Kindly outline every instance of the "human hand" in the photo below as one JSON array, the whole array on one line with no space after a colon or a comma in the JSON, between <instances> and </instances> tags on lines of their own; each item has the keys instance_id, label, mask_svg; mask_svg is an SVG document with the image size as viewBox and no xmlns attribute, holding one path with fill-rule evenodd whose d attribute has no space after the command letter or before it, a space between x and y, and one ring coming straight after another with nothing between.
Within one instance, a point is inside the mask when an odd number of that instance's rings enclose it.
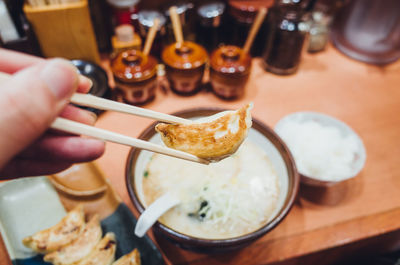
<instances>
[{"instance_id":1,"label":"human hand","mask_svg":"<svg viewBox=\"0 0 400 265\"><path fill-rule=\"evenodd\" d=\"M92 125L96 122L96 117L93 113L78 108L68 104L70 96L76 91L82 93L87 93L91 86L90 80L77 74L76 70L68 61L61 59L44 60L40 58L0 49L0 72L14 74L12 78L0 84L0 179L49 174L58 172L67 168L73 163L90 161L102 155L104 151L104 143L98 140L63 134L47 129L57 116Z\"/></svg>"}]
</instances>

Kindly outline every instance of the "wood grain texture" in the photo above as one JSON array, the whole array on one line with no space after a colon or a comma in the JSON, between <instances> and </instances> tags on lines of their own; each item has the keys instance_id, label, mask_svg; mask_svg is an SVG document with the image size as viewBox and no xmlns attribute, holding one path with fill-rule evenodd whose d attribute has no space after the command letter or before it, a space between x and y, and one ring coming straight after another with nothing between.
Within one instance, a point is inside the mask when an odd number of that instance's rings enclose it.
<instances>
[{"instance_id":1,"label":"wood grain texture","mask_svg":"<svg viewBox=\"0 0 400 265\"><path fill-rule=\"evenodd\" d=\"M49 57L63 57L69 59L81 59L99 63L100 61L96 40L90 17L87 0L83 0L76 3L62 4L53 6L33 7L25 4L24 11L29 21L32 25L42 51L44 56Z\"/></svg>"},{"instance_id":2,"label":"wood grain texture","mask_svg":"<svg viewBox=\"0 0 400 265\"><path fill-rule=\"evenodd\" d=\"M291 76L278 76L267 73L261 68L259 59L253 60L253 66L245 97L237 101L222 101L206 90L192 97L181 97L169 92L165 94L159 91L155 100L146 107L151 109L170 113L187 108L200 107L214 107L237 108L250 101L254 102L253 115L268 125L273 126L280 119L291 112L307 110L322 112L340 119L352 127L363 139L367 152L367 163L362 172L354 179L335 187L324 189L312 189L302 186L298 201L286 219L274 230L250 246L238 252L222 255L209 255L194 254L180 249L167 243L161 245L172 264L268 264L297 258L334 248L340 249L350 244L400 230L400 177L400 168L398 164L400 153L400 85L400 61L384 68L365 64L347 58L331 46L324 52L312 55L306 53L298 73ZM129 148L108 144L106 154L100 159L99 164L116 187L125 202L132 206L127 195L124 180L124 164ZM98 121L98 126L137 136L152 121L113 113L107 113Z\"/></svg>"},{"instance_id":3,"label":"wood grain texture","mask_svg":"<svg viewBox=\"0 0 400 265\"><path fill-rule=\"evenodd\" d=\"M298 73L294 75L282 77L267 73L261 68L259 59L253 60L252 71L244 99L236 101L222 101L208 91L203 91L193 97L181 97L169 92L157 91L156 99L145 107L158 111L170 113L187 108L200 107L212 107L237 108L250 101L254 102L253 116L270 126L289 113L306 110L322 112L335 117L345 122L355 130L363 139L367 152L367 161L365 167L357 177L338 186L324 189L317 189L301 186L298 200L286 219L272 231L248 247L233 253L218 255L206 255L187 252L160 240L158 241L170 264L245 264L249 265L282 264L332 264L334 260L342 258L358 251L372 253L400 247L399 233L400 229L400 147L400 61L386 67L372 66L349 59L333 48L329 46L326 51L318 54L306 54ZM107 143L105 155L98 160L98 164L122 198L136 214L127 192L124 180L125 162L129 151L128 147ZM108 112L103 114L97 123L98 127L137 137L152 121L147 119ZM0 247L0 260L5 253Z\"/></svg>"}]
</instances>

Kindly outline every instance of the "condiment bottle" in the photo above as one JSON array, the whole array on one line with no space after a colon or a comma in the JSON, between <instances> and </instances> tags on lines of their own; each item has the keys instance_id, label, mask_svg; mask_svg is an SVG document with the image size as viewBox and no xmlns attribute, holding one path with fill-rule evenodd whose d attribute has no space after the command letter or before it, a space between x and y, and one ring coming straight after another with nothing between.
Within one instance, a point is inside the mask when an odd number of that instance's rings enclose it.
<instances>
[{"instance_id":1,"label":"condiment bottle","mask_svg":"<svg viewBox=\"0 0 400 265\"><path fill-rule=\"evenodd\" d=\"M213 52L210 59L210 79L213 91L216 95L225 99L234 99L243 96L246 83L249 77L251 66L251 59L250 55L237 46L227 45L229 46L222 46Z\"/></svg>"},{"instance_id":2,"label":"condiment bottle","mask_svg":"<svg viewBox=\"0 0 400 265\"><path fill-rule=\"evenodd\" d=\"M183 35L184 35L186 40L191 41L196 41L195 26L196 23L194 11L194 3L188 1L183 2L179 2L172 5L176 7L176 11L178 15L182 28ZM167 36L168 38L167 43L169 44L175 42L173 34L172 24L167 22ZM170 16L169 9L172 6L170 2L169 5L164 9L164 13L167 18L171 20Z\"/></svg>"},{"instance_id":3,"label":"condiment bottle","mask_svg":"<svg viewBox=\"0 0 400 265\"><path fill-rule=\"evenodd\" d=\"M131 19L131 15L137 13L138 9L137 5L139 1L140 0L107 0L107 1L110 5L112 9L114 26L120 25L123 24L129 24Z\"/></svg>"},{"instance_id":4,"label":"condiment bottle","mask_svg":"<svg viewBox=\"0 0 400 265\"><path fill-rule=\"evenodd\" d=\"M203 77L208 56L206 50L201 46L195 43L188 41L184 41L181 45L174 43L166 47L163 51L161 57L166 66L166 73L171 87L176 93L184 95L190 95L195 93L200 90Z\"/></svg>"},{"instance_id":5,"label":"condiment bottle","mask_svg":"<svg viewBox=\"0 0 400 265\"><path fill-rule=\"evenodd\" d=\"M132 23L138 25L138 29L141 37L145 39L156 18L159 20L159 24L157 33L152 46L150 53L155 57L159 58L164 45L163 44L163 40L166 35L166 27L165 29L166 20L165 16L161 13L155 10L143 10L136 14L131 17Z\"/></svg>"},{"instance_id":6,"label":"condiment bottle","mask_svg":"<svg viewBox=\"0 0 400 265\"><path fill-rule=\"evenodd\" d=\"M198 7L197 12L199 18L199 22L197 28L197 42L202 45L210 52L218 47L219 43L225 43L227 39L226 35L229 35L224 31L223 26L224 14L226 6L224 2L212 2L210 3L204 4Z\"/></svg>"},{"instance_id":7,"label":"condiment bottle","mask_svg":"<svg viewBox=\"0 0 400 265\"><path fill-rule=\"evenodd\" d=\"M227 43L242 47L246 39L246 37L254 21L259 9L263 7L269 8L273 5L273 0L254 0L250 1L246 0L228 0L229 9L229 28L226 29L231 38ZM250 53L252 57L256 57L261 56L264 46L265 41L266 43L267 28L265 24L263 24L260 29L252 46Z\"/></svg>"},{"instance_id":8,"label":"condiment bottle","mask_svg":"<svg viewBox=\"0 0 400 265\"><path fill-rule=\"evenodd\" d=\"M274 8L270 8L267 18L267 22L269 25L269 32L267 44L264 51L263 56L264 65L265 69L273 73L283 75L292 74L296 72L300 63L302 53L304 44L309 28L309 13L304 11L300 6L289 6L285 7L281 6L275 6Z\"/></svg>"},{"instance_id":9,"label":"condiment bottle","mask_svg":"<svg viewBox=\"0 0 400 265\"><path fill-rule=\"evenodd\" d=\"M320 11L316 11L312 13L312 21L309 32L310 34L308 49L308 52L317 52L322 51L325 47L328 41L329 36L329 26L330 22L332 19L332 17Z\"/></svg>"},{"instance_id":10,"label":"condiment bottle","mask_svg":"<svg viewBox=\"0 0 400 265\"><path fill-rule=\"evenodd\" d=\"M124 25L116 26L115 31L116 35L112 37L112 44L114 53L118 53L124 50L135 49L141 49L141 44L142 42L140 36L134 32L134 28L132 25L126 24L122 24Z\"/></svg>"},{"instance_id":11,"label":"condiment bottle","mask_svg":"<svg viewBox=\"0 0 400 265\"><path fill-rule=\"evenodd\" d=\"M141 51L132 49L119 53L111 62L111 67L114 77L116 85L118 96L122 96L122 100L127 103L135 105L140 105L149 102L155 97L155 92L157 85L157 61L152 55L146 56Z\"/></svg>"}]
</instances>

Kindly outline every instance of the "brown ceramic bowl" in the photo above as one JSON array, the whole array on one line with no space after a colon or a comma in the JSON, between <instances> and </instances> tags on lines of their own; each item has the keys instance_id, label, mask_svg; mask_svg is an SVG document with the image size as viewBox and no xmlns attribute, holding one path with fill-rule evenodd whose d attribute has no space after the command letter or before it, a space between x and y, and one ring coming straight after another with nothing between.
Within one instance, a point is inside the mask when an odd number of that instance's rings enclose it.
<instances>
[{"instance_id":1,"label":"brown ceramic bowl","mask_svg":"<svg viewBox=\"0 0 400 265\"><path fill-rule=\"evenodd\" d=\"M210 80L212 88L215 94L224 99L233 99L242 97L244 94L245 86L249 78L251 67L251 59L250 55L246 53L239 47L231 45L221 46L212 53L210 60Z\"/></svg>"},{"instance_id":2,"label":"brown ceramic bowl","mask_svg":"<svg viewBox=\"0 0 400 265\"><path fill-rule=\"evenodd\" d=\"M144 55L141 51L130 49L119 53L111 62L111 68L114 76L118 98L120 98L126 103L134 105L142 105L149 102L154 99L157 86L157 59L150 55Z\"/></svg>"},{"instance_id":3,"label":"brown ceramic bowl","mask_svg":"<svg viewBox=\"0 0 400 265\"><path fill-rule=\"evenodd\" d=\"M208 60L208 55L206 51L202 46L190 41L186 41L180 46L176 42L164 48L161 56L162 60L166 66L166 75L172 90L178 94L183 95L193 95L201 89L202 81L205 70L205 67Z\"/></svg>"},{"instance_id":4,"label":"brown ceramic bowl","mask_svg":"<svg viewBox=\"0 0 400 265\"><path fill-rule=\"evenodd\" d=\"M280 223L288 213L294 202L298 191L299 183L299 177L292 157L288 149L283 142L272 129L253 118L253 125L249 133L248 138L264 150L267 154L277 173L281 192L277 208L272 217L267 223L255 231L241 236L224 239L206 239L193 237L176 231L158 222L153 226L153 230L156 234L164 237L168 240L182 248L193 251L207 253L211 253L227 251L238 249L246 246L270 231ZM141 214L145 210L145 205L142 201L138 189L141 185L141 180L146 166L152 153L134 148L132 148L127 159L126 170L126 184L131 199L134 205ZM190 109L173 114L185 118L194 118L208 116L220 111L222 109ZM141 139L160 144L161 140L154 130L155 123L145 129L139 137Z\"/></svg>"}]
</instances>

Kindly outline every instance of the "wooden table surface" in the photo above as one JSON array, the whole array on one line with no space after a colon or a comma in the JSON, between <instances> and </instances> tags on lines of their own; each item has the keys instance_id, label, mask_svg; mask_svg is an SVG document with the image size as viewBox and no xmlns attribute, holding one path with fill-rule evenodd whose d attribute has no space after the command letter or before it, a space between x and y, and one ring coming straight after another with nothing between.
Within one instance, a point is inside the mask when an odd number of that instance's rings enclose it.
<instances>
[{"instance_id":1,"label":"wooden table surface","mask_svg":"<svg viewBox=\"0 0 400 265\"><path fill-rule=\"evenodd\" d=\"M308 110L322 112L340 119L352 127L363 139L367 152L367 162L361 173L354 179L330 188L318 189L301 186L298 200L284 221L272 231L251 245L237 252L215 255L196 254L182 250L161 239L158 242L170 264L267 264L274 263L297 264L329 264L350 254L366 252L370 253L392 249L400 248L400 203L400 61L383 68L369 65L349 59L332 47L328 47L326 51L316 54L305 54L299 72L291 76L277 76L266 72L261 68L259 59L253 60L253 68L245 97L238 101L225 102L219 99L206 90L192 97L182 97L169 92L159 91L154 101L145 107L167 113L194 107L211 107L236 108L250 101L254 102L253 116L272 127L283 117L292 112ZM124 173L126 160L130 148L107 142L106 153L97 162L125 202L136 213L127 192ZM153 121L123 114L107 112L103 114L98 121L97 126L135 137ZM5 254L3 245L0 249L0 258Z\"/></svg>"}]
</instances>

